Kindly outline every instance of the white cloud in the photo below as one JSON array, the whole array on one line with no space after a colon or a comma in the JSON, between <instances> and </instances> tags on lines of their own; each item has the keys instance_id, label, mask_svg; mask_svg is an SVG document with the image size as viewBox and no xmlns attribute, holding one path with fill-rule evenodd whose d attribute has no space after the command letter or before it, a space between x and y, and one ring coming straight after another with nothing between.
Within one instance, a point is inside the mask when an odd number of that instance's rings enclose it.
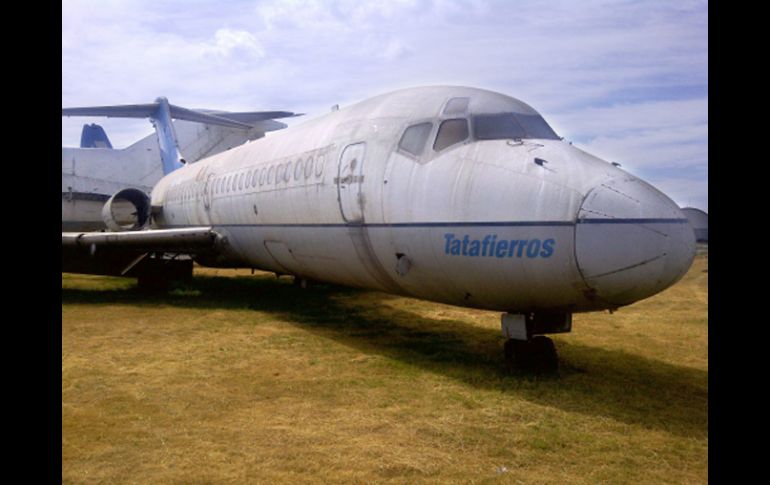
<instances>
[{"instance_id":1,"label":"white cloud","mask_svg":"<svg viewBox=\"0 0 770 485\"><path fill-rule=\"evenodd\" d=\"M335 102L344 105L396 88L428 84L472 85L516 96L543 113L558 132L596 154L642 170L697 168L707 165L707 88L708 82L707 3L703 1L660 2L656 1L623 2L600 0L541 2L534 0L286 0L214 2L205 0L131 1L65 0L62 5L62 98L65 106L144 102L161 95L182 106L229 109L286 109L314 114L325 112ZM78 144L81 120L73 120L74 129L62 128L63 143Z\"/></svg>"},{"instance_id":2,"label":"white cloud","mask_svg":"<svg viewBox=\"0 0 770 485\"><path fill-rule=\"evenodd\" d=\"M412 49L407 46L399 40L395 39L389 42L385 47L381 55L384 60L390 61L405 58L413 53Z\"/></svg>"},{"instance_id":3,"label":"white cloud","mask_svg":"<svg viewBox=\"0 0 770 485\"><path fill-rule=\"evenodd\" d=\"M704 125L708 123L708 100L704 98L674 100L646 101L634 103L626 102L609 106L595 107L584 107L566 112L553 115L560 123L570 127L570 137L582 138L588 135L601 133L605 136L623 134L631 131L665 129L682 126Z\"/></svg>"},{"instance_id":4,"label":"white cloud","mask_svg":"<svg viewBox=\"0 0 770 485\"><path fill-rule=\"evenodd\" d=\"M257 40L255 36L248 32L241 30L236 30L225 28L216 30L213 43L203 43L201 47L201 52L205 55L214 54L231 60L235 58L243 57L251 59L258 59L265 56L265 52L263 48Z\"/></svg>"}]
</instances>

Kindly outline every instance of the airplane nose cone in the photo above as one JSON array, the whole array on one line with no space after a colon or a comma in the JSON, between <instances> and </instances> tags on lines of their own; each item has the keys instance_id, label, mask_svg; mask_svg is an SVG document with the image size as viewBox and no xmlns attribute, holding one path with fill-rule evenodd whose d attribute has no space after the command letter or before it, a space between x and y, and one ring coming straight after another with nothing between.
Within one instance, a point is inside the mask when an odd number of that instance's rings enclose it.
<instances>
[{"instance_id":1,"label":"airplane nose cone","mask_svg":"<svg viewBox=\"0 0 770 485\"><path fill-rule=\"evenodd\" d=\"M693 231L686 218L675 203L661 192L641 180L629 176L609 180L592 189L585 198L578 213L575 238L576 262L585 282L588 286L587 297L593 300L619 306L628 304L653 295L672 285L684 275L692 263L695 253L695 240Z\"/></svg>"}]
</instances>

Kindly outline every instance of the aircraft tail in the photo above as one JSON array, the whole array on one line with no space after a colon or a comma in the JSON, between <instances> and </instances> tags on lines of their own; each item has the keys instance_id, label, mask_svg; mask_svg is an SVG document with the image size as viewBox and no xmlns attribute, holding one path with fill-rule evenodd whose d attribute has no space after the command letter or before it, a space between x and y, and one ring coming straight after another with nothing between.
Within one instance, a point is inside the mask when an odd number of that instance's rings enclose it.
<instances>
[{"instance_id":1,"label":"aircraft tail","mask_svg":"<svg viewBox=\"0 0 770 485\"><path fill-rule=\"evenodd\" d=\"M104 130L100 125L94 124L89 125L87 124L83 126L80 147L83 148L107 148L111 149L113 148Z\"/></svg>"},{"instance_id":2,"label":"aircraft tail","mask_svg":"<svg viewBox=\"0 0 770 485\"><path fill-rule=\"evenodd\" d=\"M253 127L250 123L263 120L295 116L294 113L281 111L245 113L230 113L196 110L192 110L169 104L166 97L158 97L154 103L148 104L71 108L62 109L62 116L98 116L132 118L149 118L155 128L158 139L164 176L181 167L186 163L179 150L178 143L172 119L176 119L240 129L249 130Z\"/></svg>"}]
</instances>

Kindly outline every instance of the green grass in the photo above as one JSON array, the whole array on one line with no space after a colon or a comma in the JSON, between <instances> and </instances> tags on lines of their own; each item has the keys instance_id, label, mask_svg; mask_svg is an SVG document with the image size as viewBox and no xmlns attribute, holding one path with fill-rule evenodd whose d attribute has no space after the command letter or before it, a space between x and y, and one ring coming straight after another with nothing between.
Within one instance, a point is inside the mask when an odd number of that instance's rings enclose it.
<instances>
[{"instance_id":1,"label":"green grass","mask_svg":"<svg viewBox=\"0 0 770 485\"><path fill-rule=\"evenodd\" d=\"M304 290L268 274L201 269L192 283L159 296L139 293L132 280L64 274L62 278L62 471L65 483L271 483L278 482L417 483L706 483L707 477L708 422L707 255L698 257L686 278L664 293L614 313L576 314L571 334L554 336L562 367L556 377L507 372L503 363L498 313L465 309L378 293L320 284Z\"/></svg>"}]
</instances>

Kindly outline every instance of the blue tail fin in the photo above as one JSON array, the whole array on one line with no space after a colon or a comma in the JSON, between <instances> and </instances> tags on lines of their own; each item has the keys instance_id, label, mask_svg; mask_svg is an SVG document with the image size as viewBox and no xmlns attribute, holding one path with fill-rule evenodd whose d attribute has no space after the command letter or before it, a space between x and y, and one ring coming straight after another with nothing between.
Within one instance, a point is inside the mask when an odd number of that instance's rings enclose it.
<instances>
[{"instance_id":1,"label":"blue tail fin","mask_svg":"<svg viewBox=\"0 0 770 485\"><path fill-rule=\"evenodd\" d=\"M182 167L186 163L178 149L177 140L174 130L170 108L167 98L161 96L155 100L159 107L150 116L150 120L155 128L158 139L164 176L176 170Z\"/></svg>"},{"instance_id":2,"label":"blue tail fin","mask_svg":"<svg viewBox=\"0 0 770 485\"><path fill-rule=\"evenodd\" d=\"M87 124L83 126L80 147L83 148L107 148L111 149L113 148L104 130L100 125L94 124L89 125Z\"/></svg>"}]
</instances>

